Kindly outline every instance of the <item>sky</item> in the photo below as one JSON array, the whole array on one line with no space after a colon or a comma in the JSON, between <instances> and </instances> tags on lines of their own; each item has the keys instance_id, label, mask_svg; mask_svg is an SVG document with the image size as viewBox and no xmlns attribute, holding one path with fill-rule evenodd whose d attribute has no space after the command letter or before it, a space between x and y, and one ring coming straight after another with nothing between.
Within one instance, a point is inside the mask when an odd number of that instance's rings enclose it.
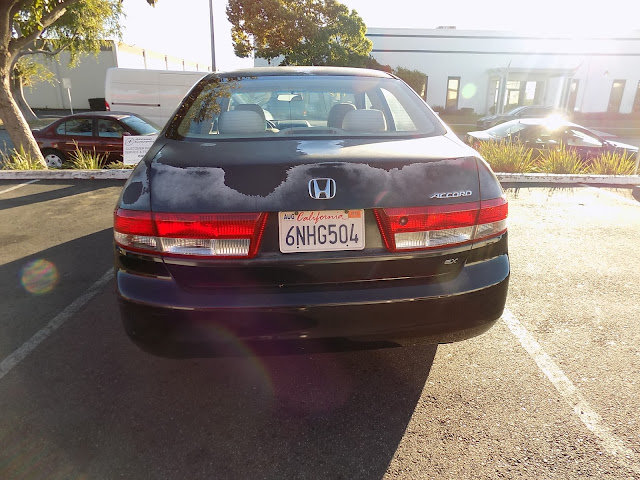
<instances>
[{"instance_id":1,"label":"sky","mask_svg":"<svg viewBox=\"0 0 640 480\"><path fill-rule=\"evenodd\" d=\"M531 0L527 3L508 0L457 0L452 2L421 0L397 0L382 2L378 0L342 0L344 4L357 11L369 28L435 28L442 25L455 26L459 29L484 30L504 30L545 35L556 34L566 34L578 37L594 35L618 35L640 29L640 0ZM123 42L189 60L211 63L211 52L209 0L159 0L155 8L149 7L145 0L124 0L124 9L127 16L124 25ZM216 66L218 70L228 70L254 65L251 59L238 59L233 52L229 25L225 11L227 0L213 0L214 32L216 55Z\"/></svg>"}]
</instances>

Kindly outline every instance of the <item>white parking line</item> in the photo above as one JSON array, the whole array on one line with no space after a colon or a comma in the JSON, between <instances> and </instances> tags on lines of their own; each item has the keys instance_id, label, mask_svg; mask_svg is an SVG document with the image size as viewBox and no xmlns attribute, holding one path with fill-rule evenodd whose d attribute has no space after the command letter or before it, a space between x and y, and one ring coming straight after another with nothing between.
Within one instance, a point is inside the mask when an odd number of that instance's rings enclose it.
<instances>
[{"instance_id":1,"label":"white parking line","mask_svg":"<svg viewBox=\"0 0 640 480\"><path fill-rule=\"evenodd\" d=\"M82 295L69 305L46 325L35 334L19 348L3 360L0 364L0 380L41 344L47 338L61 326L92 298L103 286L113 278L113 270L110 269L98 280Z\"/></svg>"},{"instance_id":2,"label":"white parking line","mask_svg":"<svg viewBox=\"0 0 640 480\"><path fill-rule=\"evenodd\" d=\"M640 202L631 199L615 193L596 187L584 184L579 185L590 190L594 190L604 195L634 206L640 206Z\"/></svg>"},{"instance_id":3,"label":"white parking line","mask_svg":"<svg viewBox=\"0 0 640 480\"><path fill-rule=\"evenodd\" d=\"M501 317L513 334L519 341L522 346L529 354L574 412L584 424L596 437L604 449L610 454L616 457L622 465L640 476L640 463L634 451L627 447L621 439L617 437L609 427L603 423L602 419L584 398L575 386L528 331L515 317L510 310L506 309Z\"/></svg>"},{"instance_id":4,"label":"white parking line","mask_svg":"<svg viewBox=\"0 0 640 480\"><path fill-rule=\"evenodd\" d=\"M0 191L0 194L4 194L22 187L39 181L38 179L34 179L34 180L29 181L22 184L16 185L13 186L4 190Z\"/></svg>"}]
</instances>

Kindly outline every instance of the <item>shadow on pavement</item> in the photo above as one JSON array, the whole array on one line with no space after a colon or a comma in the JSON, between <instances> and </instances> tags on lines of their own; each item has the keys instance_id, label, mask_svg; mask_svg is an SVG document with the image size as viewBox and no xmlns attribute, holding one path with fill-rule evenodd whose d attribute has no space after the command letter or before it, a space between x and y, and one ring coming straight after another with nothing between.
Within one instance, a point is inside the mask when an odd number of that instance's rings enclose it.
<instances>
[{"instance_id":1,"label":"shadow on pavement","mask_svg":"<svg viewBox=\"0 0 640 480\"><path fill-rule=\"evenodd\" d=\"M0 314L0 360L19 347L67 306L81 295L113 265L112 242L113 237L112 228L97 232L53 247L0 266L0 291L2 295ZM0 234L0 240L20 241L19 236Z\"/></svg>"},{"instance_id":2,"label":"shadow on pavement","mask_svg":"<svg viewBox=\"0 0 640 480\"><path fill-rule=\"evenodd\" d=\"M116 311L116 300L110 285L0 382L0 455L0 478L12 478L20 471L20 478L45 478L254 479L316 478L381 479L393 457L422 392L436 353L435 345L354 352L290 356L250 357L197 360L166 360L140 352L125 336Z\"/></svg>"},{"instance_id":3,"label":"shadow on pavement","mask_svg":"<svg viewBox=\"0 0 640 480\"><path fill-rule=\"evenodd\" d=\"M17 207L39 203L94 191L104 188L115 187L121 187L124 183L121 181L77 181L64 187L53 190L26 195L18 196L14 198L4 198L0 197L0 210L4 210ZM41 181L33 185L46 185L51 184L56 185L60 185L61 181Z\"/></svg>"}]
</instances>

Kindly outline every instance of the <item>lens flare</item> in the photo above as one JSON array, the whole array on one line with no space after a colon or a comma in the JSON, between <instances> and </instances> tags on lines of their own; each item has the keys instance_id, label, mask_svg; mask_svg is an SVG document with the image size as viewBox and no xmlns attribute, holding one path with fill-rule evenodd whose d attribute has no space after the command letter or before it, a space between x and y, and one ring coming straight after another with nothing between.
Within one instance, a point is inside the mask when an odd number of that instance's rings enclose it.
<instances>
[{"instance_id":1,"label":"lens flare","mask_svg":"<svg viewBox=\"0 0 640 480\"><path fill-rule=\"evenodd\" d=\"M468 99L474 97L477 92L477 88L476 85L469 83L471 84L466 84L462 89L462 90L461 94L463 98Z\"/></svg>"},{"instance_id":2,"label":"lens flare","mask_svg":"<svg viewBox=\"0 0 640 480\"><path fill-rule=\"evenodd\" d=\"M38 259L32 261L25 265L21 271L21 284L28 292L36 295L45 294L51 292L55 287L59 278L57 270L54 264L44 259Z\"/></svg>"}]
</instances>

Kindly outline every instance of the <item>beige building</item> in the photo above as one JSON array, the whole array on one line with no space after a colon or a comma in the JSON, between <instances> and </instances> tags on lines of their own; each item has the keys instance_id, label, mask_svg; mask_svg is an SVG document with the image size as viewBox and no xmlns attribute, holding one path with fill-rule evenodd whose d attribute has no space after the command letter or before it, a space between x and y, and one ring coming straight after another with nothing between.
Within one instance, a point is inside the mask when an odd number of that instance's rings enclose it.
<instances>
[{"instance_id":1,"label":"beige building","mask_svg":"<svg viewBox=\"0 0 640 480\"><path fill-rule=\"evenodd\" d=\"M517 106L534 104L564 108L570 111L622 113L640 112L640 30L612 37L586 31L583 38L526 35L510 32L457 30L453 26L434 29L369 28L366 35L373 43L372 56L382 64L419 70L425 74L425 99L432 106L449 110L470 109L480 114L496 111L506 111Z\"/></svg>"},{"instance_id":2,"label":"beige building","mask_svg":"<svg viewBox=\"0 0 640 480\"><path fill-rule=\"evenodd\" d=\"M74 109L89 109L89 98L103 98L105 94L105 81L107 69L115 67L128 68L161 70L200 71L204 72L211 71L211 65L196 62L121 43L110 41L101 51L98 55L83 55L75 68L69 68L69 52L63 52L57 60L42 56L35 57L54 74L55 79L53 84L46 82L39 83L33 87L26 87L24 91L25 98L30 106L37 109L70 109L69 95L62 79L69 79L71 87L71 99Z\"/></svg>"}]
</instances>

